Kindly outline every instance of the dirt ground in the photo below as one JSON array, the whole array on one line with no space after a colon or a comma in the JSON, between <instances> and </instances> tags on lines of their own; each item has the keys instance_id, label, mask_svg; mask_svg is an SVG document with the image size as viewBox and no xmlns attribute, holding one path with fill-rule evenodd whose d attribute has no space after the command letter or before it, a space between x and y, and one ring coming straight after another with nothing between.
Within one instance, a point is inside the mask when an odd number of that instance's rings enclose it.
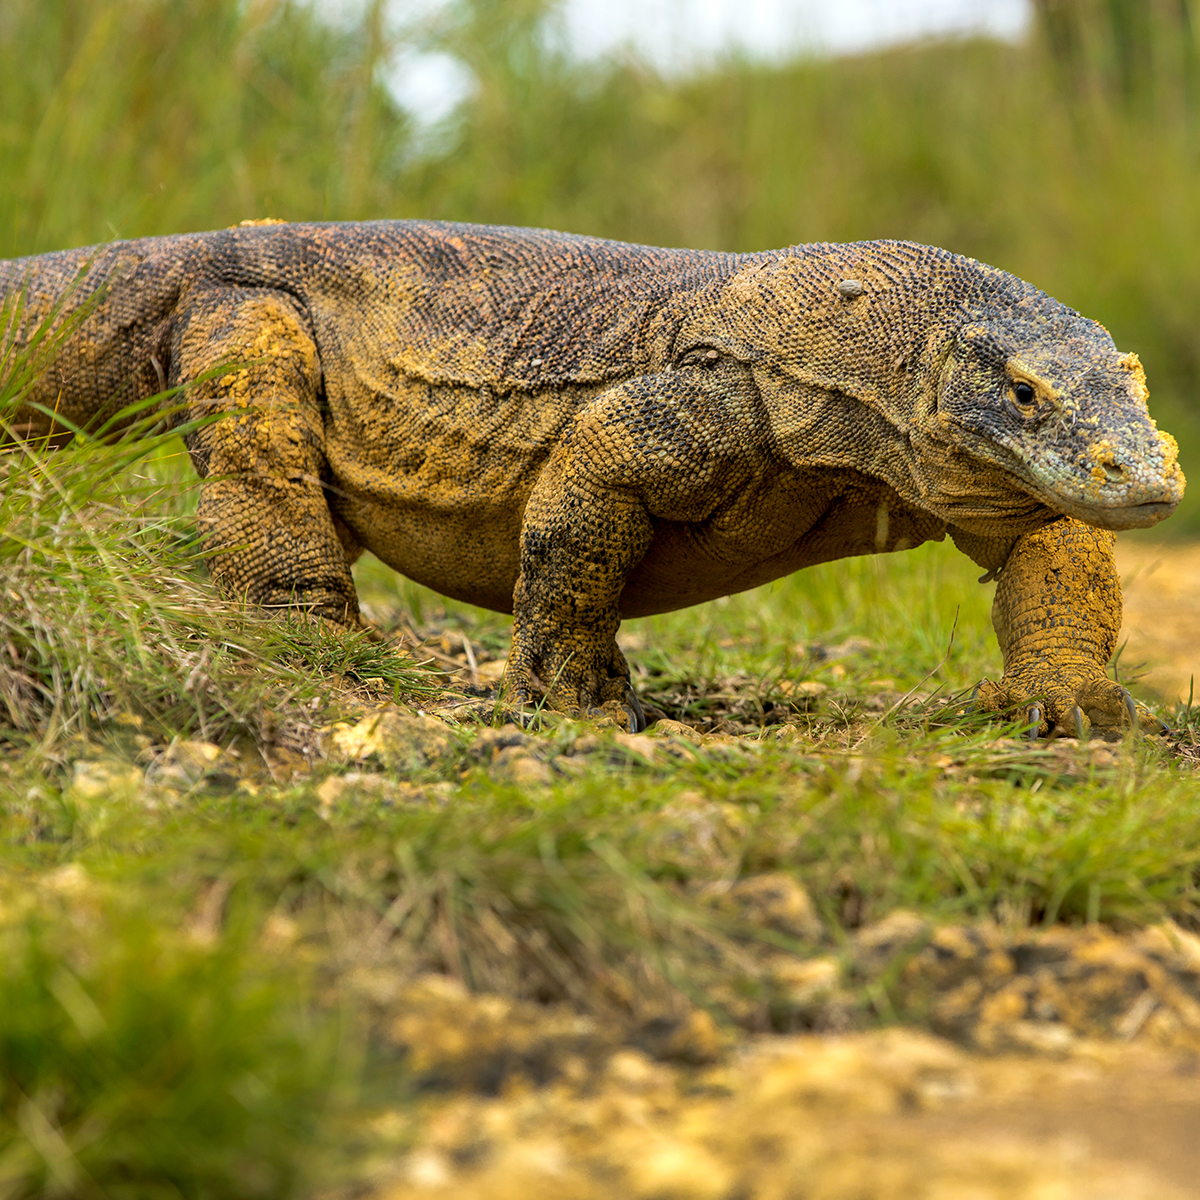
<instances>
[{"instance_id":1,"label":"dirt ground","mask_svg":"<svg viewBox=\"0 0 1200 1200\"><path fill-rule=\"evenodd\" d=\"M366 1137L378 1147L372 1200L412 1200L435 1195L467 1200L1039 1200L1184 1200L1200 1191L1200 938L1169 924L1122 935L1096 928L1008 934L997 926L927 927L916 914L899 911L855 934L848 952L864 971L916 937L929 939L893 984L895 996L927 995L926 1028L906 1026L860 1031L745 1036L719 1029L700 1008L639 1042L563 1009L470 994L443 976L426 977L392 995L368 978L360 982L381 1006L386 1039L403 1051L420 1084L417 1108L376 1114ZM809 959L796 986L815 990L832 977L832 961ZM840 996L834 988L822 1002L834 1026Z\"/></svg>"},{"instance_id":2,"label":"dirt ground","mask_svg":"<svg viewBox=\"0 0 1200 1200\"><path fill-rule=\"evenodd\" d=\"M611 1058L606 1079L585 1095L563 1083L492 1098L461 1098L428 1107L426 1126L415 1148L391 1165L394 1176L374 1193L382 1200L445 1196L461 1200L542 1200L635 1197L650 1200L1177 1200L1199 1195L1200 1080L1194 1061L1097 1045L1065 1059L971 1056L947 1042L907 1029L828 1037L778 1037L743 1048L731 1065L687 1078L630 1050Z\"/></svg>"},{"instance_id":3,"label":"dirt ground","mask_svg":"<svg viewBox=\"0 0 1200 1200\"><path fill-rule=\"evenodd\" d=\"M1127 642L1119 660L1123 678L1136 677L1167 700L1187 700L1193 677L1200 678L1200 544L1160 544L1127 538L1117 540L1117 557L1125 600L1123 639Z\"/></svg>"}]
</instances>

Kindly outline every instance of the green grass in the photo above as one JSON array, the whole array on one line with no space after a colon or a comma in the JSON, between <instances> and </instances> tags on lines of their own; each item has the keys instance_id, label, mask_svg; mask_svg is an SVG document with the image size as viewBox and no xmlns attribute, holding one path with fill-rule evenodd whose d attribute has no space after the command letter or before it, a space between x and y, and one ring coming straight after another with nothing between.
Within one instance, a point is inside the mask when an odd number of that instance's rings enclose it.
<instances>
[{"instance_id":1,"label":"green grass","mask_svg":"<svg viewBox=\"0 0 1200 1200\"><path fill-rule=\"evenodd\" d=\"M979 570L948 545L836 563L686 612L628 622L623 633L641 694L663 714L737 737L637 739L548 715L535 735L464 723L435 755L352 762L335 751L329 730L389 700L420 709L439 677L388 646L312 624L272 620L215 600L193 540L194 485L175 436L0 452L0 1197L286 1197L361 1178L372 1113L411 1106L432 1084L383 1036L383 995L430 971L509 997L568 1004L619 1031L700 1004L731 1030L805 1027L813 1013L783 1003L771 976L777 955L841 955L855 929L904 906L941 920L997 919L1004 924L1200 922L1200 798L1195 715L1178 713L1174 740L1030 744L966 711L967 690L1000 667ZM0 244L6 254L273 215L300 219L419 215L534 223L645 241L742 249L811 239L904 235L947 245L1017 270L1108 323L1121 344L1143 352L1163 424L1200 445L1193 406L1197 154L1183 77L1162 59L1155 92L1133 90L1098 34L1066 85L1043 46L961 42L838 61L730 62L677 82L625 61L580 67L539 35L540 5L461 4L430 37L472 65L480 88L443 131L419 144L378 80L388 41L370 20L333 31L302 5L16 0L0 12L0 174ZM481 660L506 653L509 619L439 598L365 557L355 568L362 600L383 627L465 633ZM820 938L772 931L723 901L732 883L779 871L805 886L823 923ZM13 411L24 375L0 366L0 423ZM868 987L856 994L855 1021L892 1019Z\"/></svg>"},{"instance_id":2,"label":"green grass","mask_svg":"<svg viewBox=\"0 0 1200 1200\"><path fill-rule=\"evenodd\" d=\"M0 938L5 963L0 979L0 1190L4 1195L272 1197L292 1195L308 1147L333 1105L338 1023L316 1008L300 974L281 960L264 964L256 944L231 921L216 945L179 936L141 909L142 891L93 885L82 871L22 881L40 901L34 912L25 889L22 916L9 915Z\"/></svg>"},{"instance_id":3,"label":"green grass","mask_svg":"<svg viewBox=\"0 0 1200 1200\"><path fill-rule=\"evenodd\" d=\"M1101 920L1125 928L1169 916L1188 925L1200 919L1200 801L1189 766L1153 744L1029 746L937 699L910 713L853 711L885 662L901 689L921 682L943 659L952 615L937 603L917 622L932 582L960 607L955 655L926 686L958 690L990 655L983 599L966 591L954 562L934 553L853 565L840 593L833 574L760 591L693 615L647 621L644 689L664 670L683 680L691 660L703 687L767 696L785 672L778 657L832 615L837 636L873 633L875 651L808 668L842 695L736 741L701 746L622 737L558 719L524 747L550 767L550 783L517 785L495 767L481 727L465 727L440 759L389 771L330 758L290 779L234 769L184 785L153 777L154 754L168 754L171 724L198 736L192 713L147 687L142 665L128 658L124 683L146 714L140 726L98 716L72 738L57 737L55 756L13 752L0 763L0 1014L0 1179L8 1195L290 1195L356 1176L363 1124L378 1109L405 1109L424 1085L372 1032L372 1000L356 982L365 970L395 988L430 971L460 979L471 988L544 1003L565 1002L621 1029L697 1003L734 1028L803 1028L808 1010L780 1000L772 983L773 956L837 953L854 928L904 906L941 920L996 919L1009 926ZM812 895L827 932L817 941L773 933L720 905L727 885L764 872L789 873ZM339 690L322 719L355 706L343 683L265 657L259 638L253 661L299 718L310 695ZM458 607L446 622L501 651L502 623ZM238 712L245 673L213 674L216 712ZM154 600L133 617L147 634L175 617ZM879 1020L870 988L859 996L858 1021ZM853 602L859 591L880 606L869 624ZM443 620L426 594L425 620ZM266 758L282 761L259 729Z\"/></svg>"},{"instance_id":4,"label":"green grass","mask_svg":"<svg viewBox=\"0 0 1200 1200\"><path fill-rule=\"evenodd\" d=\"M300 621L274 620L231 606L214 608L188 512L195 482L182 474L179 435L152 432L159 416L136 420L120 436L79 436L57 452L26 444L0 452L0 585L6 600L0 615L0 746L32 753L41 761L54 761L120 718L130 718L158 737L195 736L214 743L244 738L261 745L291 710L317 721L329 708L319 697L323 675L400 695L425 687L421 670L363 636ZM0 385L0 433L7 431L19 403L21 375L14 372L15 386Z\"/></svg>"}]
</instances>

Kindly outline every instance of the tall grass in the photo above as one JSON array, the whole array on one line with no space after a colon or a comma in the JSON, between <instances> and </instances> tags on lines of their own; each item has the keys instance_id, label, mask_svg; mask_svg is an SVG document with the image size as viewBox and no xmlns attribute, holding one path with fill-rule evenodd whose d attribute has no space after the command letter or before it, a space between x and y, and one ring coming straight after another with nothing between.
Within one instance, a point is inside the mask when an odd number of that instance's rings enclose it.
<instances>
[{"instance_id":1,"label":"tall grass","mask_svg":"<svg viewBox=\"0 0 1200 1200\"><path fill-rule=\"evenodd\" d=\"M51 334L49 321L19 350L4 336L18 325L20 295L0 306L0 665L0 753L32 748L43 762L54 762L67 746L96 737L111 721L145 722L148 733L222 741L243 736L261 745L297 705L315 700L320 684L306 668L407 692L422 685L422 671L363 635L292 620L270 621L232 605L214 608L188 511L191 485L176 460L183 455L180 397L168 394L129 406L96 431L80 431L60 448L21 437L17 421L28 386L87 309L76 313Z\"/></svg>"},{"instance_id":2,"label":"tall grass","mask_svg":"<svg viewBox=\"0 0 1200 1200\"><path fill-rule=\"evenodd\" d=\"M0 1192L11 1198L66 1196L137 1200L147 1197L238 1197L284 1198L295 1194L302 1166L312 1167L312 1148L334 1108L339 1029L305 994L303 973L280 963L263 964L261 949L243 935L232 933L215 946L177 936L131 904L92 892L89 904L77 904L88 875L77 869L58 880L74 880L75 908L51 887L40 891L41 912L0 929L4 965L0 980Z\"/></svg>"}]
</instances>

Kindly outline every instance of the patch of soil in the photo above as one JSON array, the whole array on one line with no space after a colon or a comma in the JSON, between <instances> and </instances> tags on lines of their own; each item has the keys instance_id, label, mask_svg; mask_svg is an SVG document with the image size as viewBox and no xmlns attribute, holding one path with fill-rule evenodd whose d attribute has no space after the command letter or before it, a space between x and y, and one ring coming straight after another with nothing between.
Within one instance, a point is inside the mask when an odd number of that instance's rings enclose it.
<instances>
[{"instance_id":1,"label":"patch of soil","mask_svg":"<svg viewBox=\"0 0 1200 1200\"><path fill-rule=\"evenodd\" d=\"M640 1200L958 1200L1181 1200L1200 1191L1200 939L1170 924L1121 936L1102 928L1007 931L985 925L932 927L915 914L899 911L856 932L840 959L780 961L779 984L792 986L797 1010L844 1027L841 1032L749 1036L717 1025L704 1009L636 1023L580 1015L568 1007L473 994L442 975L401 982L384 971L352 973L344 985L371 999L380 1036L411 1072L417 1104L376 1114L358 1135L374 1145L374 1171L354 1195L390 1200L442 1195L469 1200L589 1200L619 1196ZM934 1032L912 1027L853 1031L853 988L888 996L899 1013L927 1012ZM738 900L791 924L816 919L772 877L762 877Z\"/></svg>"},{"instance_id":2,"label":"patch of soil","mask_svg":"<svg viewBox=\"0 0 1200 1200\"><path fill-rule=\"evenodd\" d=\"M688 1066L627 1045L615 1047L584 1023L542 1016L540 1042L531 1015L493 997L470 997L439 984L440 1013L419 1003L394 1025L397 1037L413 1039L414 1058L435 1081L416 1108L377 1114L371 1124L381 1149L365 1194L377 1200L453 1195L458 1200L599 1200L617 1196L640 1200L975 1200L1179 1200L1200 1195L1200 1060L1192 1053L1085 1040L1058 1056L973 1053L929 1033L899 1028L847 1034L760 1037L739 1043L710 1065ZM448 1088L434 1066L440 1046L458 1063L470 1062L475 1041L479 1059L494 1064L485 1086ZM508 1041L510 1073L501 1080L494 1074L497 1041ZM558 1061L547 1076L557 1037Z\"/></svg>"},{"instance_id":3,"label":"patch of soil","mask_svg":"<svg viewBox=\"0 0 1200 1200\"><path fill-rule=\"evenodd\" d=\"M1192 679L1200 677L1200 545L1145 542L1118 538L1116 549L1117 565L1121 575L1124 598L1124 620L1121 637L1126 644L1119 660L1123 679L1131 675L1169 701L1187 700Z\"/></svg>"}]
</instances>

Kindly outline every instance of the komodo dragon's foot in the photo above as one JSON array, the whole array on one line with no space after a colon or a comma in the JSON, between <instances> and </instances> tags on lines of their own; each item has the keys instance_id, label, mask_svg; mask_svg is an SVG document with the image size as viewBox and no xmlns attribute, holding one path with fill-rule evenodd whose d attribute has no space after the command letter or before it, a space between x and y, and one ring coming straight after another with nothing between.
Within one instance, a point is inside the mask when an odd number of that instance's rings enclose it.
<instances>
[{"instance_id":1,"label":"komodo dragon's foot","mask_svg":"<svg viewBox=\"0 0 1200 1200\"><path fill-rule=\"evenodd\" d=\"M647 723L641 703L634 689L627 683L624 688L623 697L604 700L598 703L562 701L557 694L558 689L543 689L537 686L512 688L506 686L503 695L506 702L524 709L535 708L542 704L567 716L593 718L609 718L626 727L630 733L640 732L646 728Z\"/></svg>"},{"instance_id":2,"label":"komodo dragon's foot","mask_svg":"<svg viewBox=\"0 0 1200 1200\"><path fill-rule=\"evenodd\" d=\"M1137 703L1126 688L1102 676L1079 682L1073 690L1058 677L1032 672L1005 674L999 683L984 679L976 690L975 705L979 711L1010 715L1024 714L1030 739L1057 734L1086 739L1090 728L1107 729L1133 728L1149 732L1170 733L1170 728L1141 704Z\"/></svg>"},{"instance_id":3,"label":"komodo dragon's foot","mask_svg":"<svg viewBox=\"0 0 1200 1200\"><path fill-rule=\"evenodd\" d=\"M615 642L599 651L577 639L569 650L560 643L544 654L537 654L525 638L516 637L505 672L503 694L506 704L536 706L543 703L553 710L572 716L611 717L628 726L629 732L639 732L647 726L644 711L630 680L627 663Z\"/></svg>"}]
</instances>

